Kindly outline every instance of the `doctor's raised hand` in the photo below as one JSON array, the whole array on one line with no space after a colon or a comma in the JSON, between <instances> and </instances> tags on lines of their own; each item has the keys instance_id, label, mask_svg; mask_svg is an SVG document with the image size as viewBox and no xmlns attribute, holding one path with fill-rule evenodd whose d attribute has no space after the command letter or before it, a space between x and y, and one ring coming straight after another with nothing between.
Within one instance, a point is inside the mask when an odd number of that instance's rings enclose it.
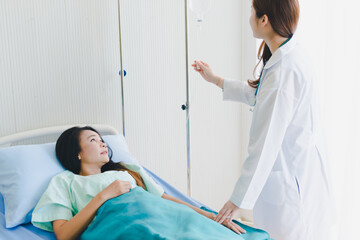
<instances>
[{"instance_id":1,"label":"doctor's raised hand","mask_svg":"<svg viewBox=\"0 0 360 240\"><path fill-rule=\"evenodd\" d=\"M215 75L213 71L208 64L202 61L194 61L194 64L191 65L193 66L195 71L199 72L202 77L207 81L216 85L221 88L223 88L224 79L219 76Z\"/></svg>"}]
</instances>

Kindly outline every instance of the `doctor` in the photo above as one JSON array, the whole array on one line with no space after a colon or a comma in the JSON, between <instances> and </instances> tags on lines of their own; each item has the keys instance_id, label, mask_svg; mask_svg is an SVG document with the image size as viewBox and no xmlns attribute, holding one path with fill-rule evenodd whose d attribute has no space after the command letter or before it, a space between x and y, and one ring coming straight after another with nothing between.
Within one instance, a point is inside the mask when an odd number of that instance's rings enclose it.
<instances>
[{"instance_id":1,"label":"doctor","mask_svg":"<svg viewBox=\"0 0 360 240\"><path fill-rule=\"evenodd\" d=\"M299 16L299 0L253 0L250 22L254 37L264 40L259 51L259 58L263 65L259 79L252 81L234 81L217 76L205 62L196 60L193 65L194 69L199 72L204 79L223 89L223 96L225 100L233 100L242 102L254 107L249 139L248 156L244 163L241 175L236 184L230 199L219 212L215 220L219 222L230 221L240 209L253 209L255 227L261 228L269 232L271 237L277 240L328 240L327 234L333 220L332 214L333 210L332 197L328 174L326 159L323 150L318 117L318 107L314 76L311 65L293 36L297 27Z\"/></svg>"}]
</instances>

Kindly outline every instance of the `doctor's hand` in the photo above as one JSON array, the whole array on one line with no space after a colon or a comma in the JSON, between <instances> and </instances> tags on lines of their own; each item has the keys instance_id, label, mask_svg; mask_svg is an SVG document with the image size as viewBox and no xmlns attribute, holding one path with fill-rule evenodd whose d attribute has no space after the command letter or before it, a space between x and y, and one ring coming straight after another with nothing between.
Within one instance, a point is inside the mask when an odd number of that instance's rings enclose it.
<instances>
[{"instance_id":1,"label":"doctor's hand","mask_svg":"<svg viewBox=\"0 0 360 240\"><path fill-rule=\"evenodd\" d=\"M219 212L215 219L215 221L219 222L220 224L224 222L224 221L228 223L232 222L233 217L238 213L240 212L240 208L238 207L229 200L230 201L227 201L223 207Z\"/></svg>"},{"instance_id":2,"label":"doctor's hand","mask_svg":"<svg viewBox=\"0 0 360 240\"><path fill-rule=\"evenodd\" d=\"M195 71L199 72L204 79L209 82L217 85L218 86L221 84L223 84L223 79L215 74L208 64L202 61L194 61L194 64L191 65L193 66Z\"/></svg>"}]
</instances>

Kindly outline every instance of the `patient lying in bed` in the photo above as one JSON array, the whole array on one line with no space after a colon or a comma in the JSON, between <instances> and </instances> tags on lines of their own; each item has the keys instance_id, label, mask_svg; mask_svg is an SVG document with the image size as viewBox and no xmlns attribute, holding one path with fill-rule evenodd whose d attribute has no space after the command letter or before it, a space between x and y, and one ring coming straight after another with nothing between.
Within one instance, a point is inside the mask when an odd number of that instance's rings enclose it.
<instances>
[{"instance_id":1,"label":"patient lying in bed","mask_svg":"<svg viewBox=\"0 0 360 240\"><path fill-rule=\"evenodd\" d=\"M215 216L213 213L197 208L164 193L163 189L152 180L139 165L135 165L115 163L111 161L111 149L106 145L97 131L90 127L79 128L75 127L67 130L60 136L56 144L56 154L60 162L67 170L53 177L46 191L41 198L33 212L32 222L35 226L48 231L53 231L58 239L74 239L80 237L84 239L98 239L102 238L111 239L248 239L239 233L245 233L244 229L234 222L219 224L213 220ZM248 228L253 239L267 239L268 235L264 231Z\"/></svg>"}]
</instances>

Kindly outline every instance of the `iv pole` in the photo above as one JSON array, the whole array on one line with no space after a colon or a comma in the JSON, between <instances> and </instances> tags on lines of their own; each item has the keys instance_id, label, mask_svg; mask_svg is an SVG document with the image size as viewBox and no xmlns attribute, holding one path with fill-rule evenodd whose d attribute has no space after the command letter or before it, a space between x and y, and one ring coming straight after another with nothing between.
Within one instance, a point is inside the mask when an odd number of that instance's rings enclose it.
<instances>
[{"instance_id":1,"label":"iv pole","mask_svg":"<svg viewBox=\"0 0 360 240\"><path fill-rule=\"evenodd\" d=\"M188 43L188 11L187 0L184 0L185 6L185 44L186 64L186 104L182 106L183 111L184 110L186 109L186 117L187 145L187 193L190 198L191 194L191 174L190 153L190 131L189 110L189 74Z\"/></svg>"},{"instance_id":2,"label":"iv pole","mask_svg":"<svg viewBox=\"0 0 360 240\"><path fill-rule=\"evenodd\" d=\"M121 87L122 105L122 115L123 133L124 138L125 136L125 116L124 93L124 85L123 87L124 79L124 73L122 57L122 53L121 28L120 8L120 0L118 0L118 15L119 33L119 42L120 60L120 70L119 74L121 77Z\"/></svg>"}]
</instances>

